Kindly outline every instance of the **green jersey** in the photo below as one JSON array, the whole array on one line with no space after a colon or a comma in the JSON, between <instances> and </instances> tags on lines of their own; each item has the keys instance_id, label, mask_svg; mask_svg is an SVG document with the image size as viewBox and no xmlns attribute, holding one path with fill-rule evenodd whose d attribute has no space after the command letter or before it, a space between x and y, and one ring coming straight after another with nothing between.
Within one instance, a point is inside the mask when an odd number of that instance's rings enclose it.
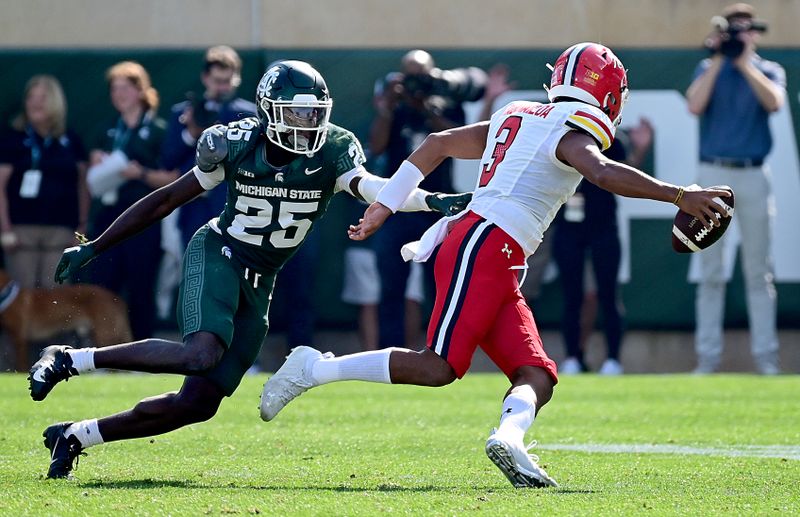
<instances>
[{"instance_id":1,"label":"green jersey","mask_svg":"<svg viewBox=\"0 0 800 517\"><path fill-rule=\"evenodd\" d=\"M267 141L256 118L246 118L227 125L228 155L222 163L227 184L227 198L225 207L220 217L211 221L211 226L221 234L235 257L245 266L264 273L277 272L304 240L315 223L325 212L333 195L346 187L340 177L363 167L365 159L360 143L351 132L332 124L328 128L326 141L322 148L312 156L300 155L287 165L280 167L270 165L266 156ZM221 175L221 170L208 174L196 172L204 188L212 188L223 178L205 178L200 176Z\"/></svg>"}]
</instances>

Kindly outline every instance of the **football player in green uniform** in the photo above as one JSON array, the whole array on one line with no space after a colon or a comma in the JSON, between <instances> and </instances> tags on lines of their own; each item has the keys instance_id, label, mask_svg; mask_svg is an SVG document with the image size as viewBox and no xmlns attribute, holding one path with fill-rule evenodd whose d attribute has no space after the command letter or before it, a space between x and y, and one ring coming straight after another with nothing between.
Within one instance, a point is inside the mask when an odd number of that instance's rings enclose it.
<instances>
[{"instance_id":1,"label":"football player in green uniform","mask_svg":"<svg viewBox=\"0 0 800 517\"><path fill-rule=\"evenodd\" d=\"M197 144L196 167L169 185L155 191L128 209L97 239L66 250L56 270L56 280L60 283L103 251L159 221L175 209L225 181L228 186L227 201L222 214L197 231L185 252L177 315L183 342L153 339L98 348L75 349L56 345L47 347L29 372L31 398L42 401L59 381L100 368L186 375L181 390L142 400L132 409L104 418L54 424L42 433L52 458L47 477L68 477L75 459L88 447L106 442L157 435L212 418L223 399L235 391L247 369L255 362L268 328L268 309L276 274L302 242L316 221L324 214L332 196L340 190L371 203L387 180L372 175L363 168L364 156L360 144L351 132L329 123L332 101L323 77L308 64L300 61L279 61L270 65L257 86L256 99L258 117L211 127L202 134ZM455 195L432 194L418 189L406 199L403 210L436 210L447 214L464 209L471 194Z\"/></svg>"}]
</instances>

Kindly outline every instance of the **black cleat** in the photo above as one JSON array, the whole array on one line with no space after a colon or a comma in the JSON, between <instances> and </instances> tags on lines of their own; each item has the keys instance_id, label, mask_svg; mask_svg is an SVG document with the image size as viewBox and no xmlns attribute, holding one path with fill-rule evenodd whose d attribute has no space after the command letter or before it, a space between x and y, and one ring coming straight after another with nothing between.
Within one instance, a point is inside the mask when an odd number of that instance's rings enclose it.
<instances>
[{"instance_id":1,"label":"black cleat","mask_svg":"<svg viewBox=\"0 0 800 517\"><path fill-rule=\"evenodd\" d=\"M50 451L51 457L51 461L48 472L47 478L68 478L73 468L73 460L77 468L77 463L78 457L85 454L78 438L74 435L66 437L64 433L73 422L63 422L49 426L43 433L44 444Z\"/></svg>"},{"instance_id":2,"label":"black cleat","mask_svg":"<svg viewBox=\"0 0 800 517\"><path fill-rule=\"evenodd\" d=\"M35 401L42 401L59 381L66 380L72 376L79 375L77 371L73 366L72 359L66 351L73 348L65 345L52 345L45 348L42 352L38 361L31 368L28 378L31 398Z\"/></svg>"}]
</instances>

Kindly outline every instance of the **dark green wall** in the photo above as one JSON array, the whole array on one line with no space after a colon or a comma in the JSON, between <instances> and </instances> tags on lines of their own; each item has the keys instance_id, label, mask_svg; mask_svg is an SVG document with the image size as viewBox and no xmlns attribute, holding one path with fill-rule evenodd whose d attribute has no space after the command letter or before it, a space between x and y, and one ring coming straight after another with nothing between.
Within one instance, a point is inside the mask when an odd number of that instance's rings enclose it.
<instances>
[{"instance_id":1,"label":"dark green wall","mask_svg":"<svg viewBox=\"0 0 800 517\"><path fill-rule=\"evenodd\" d=\"M199 76L204 49L178 50L116 50L110 51L80 50L28 50L0 51L0 68L3 72L3 89L0 98L0 121L9 121L20 108L20 96L26 79L37 73L52 73L62 82L69 102L69 125L82 134L89 136L97 125L113 115L104 78L105 69L119 61L130 59L141 62L148 70L161 97L161 115L167 114L170 104L181 101L188 90L200 90ZM694 288L685 282L689 258L671 252L665 236L669 236L669 220L637 220L632 223L632 282L622 288L628 326L632 328L692 328L694 316L693 302ZM274 59L292 58L311 61L325 76L334 98L333 122L351 129L364 140L372 115L371 99L374 80L397 68L404 50L271 50L243 50L244 71L241 95L250 97L265 66ZM317 308L322 326L354 326L355 310L339 301L342 272L341 253L347 241L344 231L349 220L345 203L335 199L322 226L324 254L317 272ZM683 92L688 85L696 62L704 56L703 51L618 49L618 54L629 69L631 89L675 89ZM486 68L501 61L511 67L513 80L520 89L536 89L549 80L549 72L544 65L556 59L559 49L513 50L431 50L440 67L478 66ZM796 133L800 134L797 92L800 86L800 51L793 49L769 49L761 52L764 57L778 61L786 68ZM778 285L780 298L779 319L782 326L800 327L800 284ZM554 327L558 322L561 301L558 285L548 284L534 310L542 327ZM726 317L732 326L747 326L741 275L737 275L729 290ZM270 320L274 328L280 328L285 312L281 295L277 292Z\"/></svg>"}]
</instances>

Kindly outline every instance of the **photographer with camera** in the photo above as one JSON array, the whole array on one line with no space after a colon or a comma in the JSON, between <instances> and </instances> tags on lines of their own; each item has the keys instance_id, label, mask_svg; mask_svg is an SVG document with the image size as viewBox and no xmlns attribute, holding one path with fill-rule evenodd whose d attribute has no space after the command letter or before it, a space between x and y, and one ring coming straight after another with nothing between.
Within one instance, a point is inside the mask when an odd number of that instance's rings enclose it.
<instances>
[{"instance_id":1,"label":"photographer with camera","mask_svg":"<svg viewBox=\"0 0 800 517\"><path fill-rule=\"evenodd\" d=\"M401 58L401 70L376 81L374 104L376 115L372 124L369 141L369 154L387 175L396 169L411 152L420 145L428 134L462 125L466 121L462 103L483 100L491 105L494 97L506 90L498 86L506 83L507 71L499 77L490 76L482 70L474 67L443 70L436 68L432 56L426 51L417 49L408 52ZM425 265L423 290L408 282L411 271L410 264L403 261L399 251L403 244L419 239L422 234L438 217L427 213L409 214L390 219L381 233L376 235L373 243L363 243L375 250L377 267L380 280L380 301L378 305L378 343L381 348L396 346L416 347L422 343L419 338L422 325L420 299L433 300L432 267ZM424 180L422 187L443 192L453 192L451 181L451 160L447 159ZM366 263L348 265L356 270L372 270Z\"/></svg>"},{"instance_id":2,"label":"photographer with camera","mask_svg":"<svg viewBox=\"0 0 800 517\"><path fill-rule=\"evenodd\" d=\"M726 7L720 15L711 19L715 29L704 44L713 55L700 63L686 95L690 112L700 116L700 159L697 182L704 185L729 185L737 194L735 215L741 231L741 245L751 336L751 350L757 370L763 374L778 374L778 344L776 328L776 299L771 256L771 226L774 214L770 207L773 203L770 171L764 163L773 143L768 122L769 114L780 109L784 103L786 82L784 69L777 63L762 59L755 51L758 40L767 27L764 22L756 19L754 9L750 4L738 3ZM726 277L723 262L723 246L716 245L699 254L701 277L696 296L696 350L698 358L696 373L712 373L718 369L723 347L723 321Z\"/></svg>"},{"instance_id":3,"label":"photographer with camera","mask_svg":"<svg viewBox=\"0 0 800 517\"><path fill-rule=\"evenodd\" d=\"M251 102L236 96L236 91L241 81L242 62L236 51L228 46L220 45L208 49L205 54L201 79L201 83L205 89L203 93L189 92L185 101L176 104L172 107L162 157L164 167L177 173L190 170L194 166L196 142L203 130L217 123L226 124L246 116L255 115L256 106ZM225 190L219 187L181 208L178 222L184 248L196 230L214 216L219 215L225 202Z\"/></svg>"}]
</instances>

